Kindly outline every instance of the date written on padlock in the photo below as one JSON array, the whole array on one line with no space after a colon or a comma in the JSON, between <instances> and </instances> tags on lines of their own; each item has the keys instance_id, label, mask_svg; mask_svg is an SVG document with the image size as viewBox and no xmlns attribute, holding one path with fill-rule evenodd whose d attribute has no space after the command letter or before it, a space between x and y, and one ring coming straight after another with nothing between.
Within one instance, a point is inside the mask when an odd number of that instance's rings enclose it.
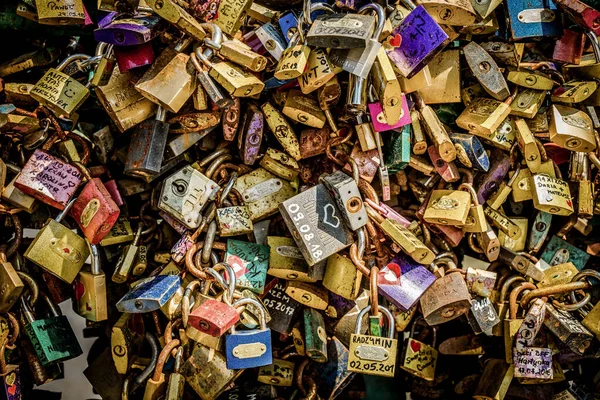
<instances>
[{"instance_id":1,"label":"date written on padlock","mask_svg":"<svg viewBox=\"0 0 600 400\"><path fill-rule=\"evenodd\" d=\"M323 184L318 185L299 194L284 202L279 207L281 214L309 265L311 266L348 246L352 243L352 237L349 231L343 223L342 216Z\"/></svg>"}]
</instances>

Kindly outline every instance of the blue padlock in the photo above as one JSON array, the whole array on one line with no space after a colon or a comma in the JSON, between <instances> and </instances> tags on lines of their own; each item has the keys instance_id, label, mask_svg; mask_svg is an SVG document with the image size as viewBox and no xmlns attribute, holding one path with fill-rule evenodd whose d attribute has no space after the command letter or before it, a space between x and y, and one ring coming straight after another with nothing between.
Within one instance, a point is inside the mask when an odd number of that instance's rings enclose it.
<instances>
[{"instance_id":1,"label":"blue padlock","mask_svg":"<svg viewBox=\"0 0 600 400\"><path fill-rule=\"evenodd\" d=\"M231 328L231 332L225 336L225 348L226 364L228 369L241 369L258 367L272 364L272 355L271 330L267 327L266 318L263 306L257 300L249 298L244 298L232 303L235 308L248 304L253 304L260 312L260 328L252 330L236 331L235 326Z\"/></svg>"},{"instance_id":2,"label":"blue padlock","mask_svg":"<svg viewBox=\"0 0 600 400\"><path fill-rule=\"evenodd\" d=\"M450 133L450 137L456 148L457 157L465 166L470 167L487 172L489 170L490 164L489 158L483 146L478 137L470 134Z\"/></svg>"},{"instance_id":3,"label":"blue padlock","mask_svg":"<svg viewBox=\"0 0 600 400\"><path fill-rule=\"evenodd\" d=\"M117 309L121 312L130 313L144 313L158 310L174 295L181 286L181 278L177 275L158 275L153 277L147 278L136 282L129 292L118 301L116 305Z\"/></svg>"},{"instance_id":4,"label":"blue padlock","mask_svg":"<svg viewBox=\"0 0 600 400\"><path fill-rule=\"evenodd\" d=\"M279 19L278 22L280 28L283 33L284 38L289 45L290 40L293 35L297 30L298 22L298 18L294 12L295 11L289 11L282 14Z\"/></svg>"},{"instance_id":5,"label":"blue padlock","mask_svg":"<svg viewBox=\"0 0 600 400\"><path fill-rule=\"evenodd\" d=\"M513 40L517 40L540 37L546 39L550 37L558 37L562 35L563 30L559 11L555 3L551 0L533 0L525 2L522 0L507 0L507 4L509 27L510 34Z\"/></svg>"}]
</instances>

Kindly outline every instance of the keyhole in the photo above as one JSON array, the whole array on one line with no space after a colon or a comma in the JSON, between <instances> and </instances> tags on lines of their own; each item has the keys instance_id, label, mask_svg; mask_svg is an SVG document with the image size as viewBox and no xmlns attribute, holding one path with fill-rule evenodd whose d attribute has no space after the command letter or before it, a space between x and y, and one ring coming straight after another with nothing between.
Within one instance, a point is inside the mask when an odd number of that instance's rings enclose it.
<instances>
[{"instance_id":1,"label":"keyhole","mask_svg":"<svg viewBox=\"0 0 600 400\"><path fill-rule=\"evenodd\" d=\"M479 64L479 70L485 73L489 72L491 69L491 65L489 62L485 61Z\"/></svg>"}]
</instances>

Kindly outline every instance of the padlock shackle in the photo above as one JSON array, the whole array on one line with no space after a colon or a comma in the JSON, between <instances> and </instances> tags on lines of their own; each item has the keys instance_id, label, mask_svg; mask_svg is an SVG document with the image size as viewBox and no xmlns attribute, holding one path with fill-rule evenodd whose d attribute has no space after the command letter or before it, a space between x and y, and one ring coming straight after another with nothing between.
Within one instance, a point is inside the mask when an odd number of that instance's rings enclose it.
<instances>
[{"instance_id":1,"label":"padlock shackle","mask_svg":"<svg viewBox=\"0 0 600 400\"><path fill-rule=\"evenodd\" d=\"M260 316L260 330L267 330L266 312L264 306L257 300L253 298L242 298L232 303L232 306L236 309L239 307L250 304L254 305L259 310ZM235 333L235 323L231 328L231 334Z\"/></svg>"},{"instance_id":2,"label":"padlock shackle","mask_svg":"<svg viewBox=\"0 0 600 400\"><path fill-rule=\"evenodd\" d=\"M35 280L28 274L19 270L15 270L20 279L28 286L30 295L29 302L33 307L36 304L39 298L39 286Z\"/></svg>"},{"instance_id":3,"label":"padlock shackle","mask_svg":"<svg viewBox=\"0 0 600 400\"><path fill-rule=\"evenodd\" d=\"M214 218L208 225L207 232L204 241L204 245L201 252L201 264L206 265L210 263L211 259L211 255L218 228L218 224Z\"/></svg>"},{"instance_id":4,"label":"padlock shackle","mask_svg":"<svg viewBox=\"0 0 600 400\"><path fill-rule=\"evenodd\" d=\"M220 262L211 269L216 272L223 270L227 273L227 282L224 281L226 290L228 294L228 298L230 302L229 304L233 303L235 289L236 287L236 282L237 278L234 270L232 266L225 262ZM213 275L209 268L209 274Z\"/></svg>"},{"instance_id":5,"label":"padlock shackle","mask_svg":"<svg viewBox=\"0 0 600 400\"><path fill-rule=\"evenodd\" d=\"M464 191L469 193L471 196L472 201L473 205L478 206L480 205L477 194L475 190L471 184L467 183L462 183L458 186L458 190Z\"/></svg>"},{"instance_id":6,"label":"padlock shackle","mask_svg":"<svg viewBox=\"0 0 600 400\"><path fill-rule=\"evenodd\" d=\"M388 338L393 339L395 332L395 321L391 312L385 307L379 305L379 309L388 319ZM365 315L371 310L371 306L368 305L360 311L357 317L354 334L360 334L361 327L362 325L362 321Z\"/></svg>"},{"instance_id":7,"label":"padlock shackle","mask_svg":"<svg viewBox=\"0 0 600 400\"><path fill-rule=\"evenodd\" d=\"M41 298L45 301L48 306L48 308L52 317L58 317L62 315L60 309L45 292L40 292L40 294Z\"/></svg>"},{"instance_id":8,"label":"padlock shackle","mask_svg":"<svg viewBox=\"0 0 600 400\"><path fill-rule=\"evenodd\" d=\"M173 339L163 347L158 356L154 370L153 376L151 377L152 381L156 382L160 381L161 376L163 372L164 365L168 359L171 355L172 350L180 346L180 339Z\"/></svg>"},{"instance_id":9,"label":"padlock shackle","mask_svg":"<svg viewBox=\"0 0 600 400\"><path fill-rule=\"evenodd\" d=\"M154 334L147 331L144 336L145 339L151 347L151 356L150 361L146 368L133 380L133 386L130 391L131 392L135 391L138 387L142 385L153 373L155 369L157 364L160 351L160 345L158 340Z\"/></svg>"},{"instance_id":10,"label":"padlock shackle","mask_svg":"<svg viewBox=\"0 0 600 400\"><path fill-rule=\"evenodd\" d=\"M575 290L570 293L570 297L573 304L569 306L569 311L577 310L585 306L590 302L591 298L591 293L587 292L582 300L578 301L575 294ZM572 278L572 282L583 281L587 282L585 279L588 277L592 277L600 280L600 272L590 269L584 269L578 273ZM559 306L561 308L565 308L560 306Z\"/></svg>"},{"instance_id":11,"label":"padlock shackle","mask_svg":"<svg viewBox=\"0 0 600 400\"><path fill-rule=\"evenodd\" d=\"M219 50L224 39L223 35L222 30L219 26L214 23L201 23L200 26L207 31L211 33L211 39L204 38L204 42L207 46L203 53L207 58L211 58L214 54L214 50Z\"/></svg>"},{"instance_id":12,"label":"padlock shackle","mask_svg":"<svg viewBox=\"0 0 600 400\"><path fill-rule=\"evenodd\" d=\"M8 216L11 220L13 225L14 231L14 237L9 243L10 245L5 249L4 255L7 259L13 256L22 243L23 234L23 230L22 226L21 221L18 215L16 214L9 213Z\"/></svg>"},{"instance_id":13,"label":"padlock shackle","mask_svg":"<svg viewBox=\"0 0 600 400\"><path fill-rule=\"evenodd\" d=\"M92 275L102 275L102 269L100 253L97 244L90 244L89 240L85 239L87 245L90 252L91 261L91 265L90 270Z\"/></svg>"},{"instance_id":14,"label":"padlock shackle","mask_svg":"<svg viewBox=\"0 0 600 400\"><path fill-rule=\"evenodd\" d=\"M92 57L88 55L80 53L76 53L69 56L58 65L55 69L60 72L69 64L72 62L77 62L75 61L83 60L87 61Z\"/></svg>"},{"instance_id":15,"label":"padlock shackle","mask_svg":"<svg viewBox=\"0 0 600 400\"><path fill-rule=\"evenodd\" d=\"M540 297L544 297L552 295L570 293L568 292L579 290L589 290L592 286L589 282L585 281L574 281L567 283L541 288L533 290L523 296L520 302L522 306L525 306L534 299Z\"/></svg>"},{"instance_id":16,"label":"padlock shackle","mask_svg":"<svg viewBox=\"0 0 600 400\"><path fill-rule=\"evenodd\" d=\"M372 38L378 41L383 31L386 20L386 15L385 11L381 5L377 3L370 3L363 6L358 10L358 14L367 14L368 11L375 11L377 24L373 33Z\"/></svg>"},{"instance_id":17,"label":"padlock shackle","mask_svg":"<svg viewBox=\"0 0 600 400\"><path fill-rule=\"evenodd\" d=\"M314 21L312 19L311 14L316 11L323 11L330 14L336 14L332 6L326 3L312 3L310 1L305 0L303 6L303 10L300 17L305 20L310 26Z\"/></svg>"},{"instance_id":18,"label":"padlock shackle","mask_svg":"<svg viewBox=\"0 0 600 400\"><path fill-rule=\"evenodd\" d=\"M519 295L525 290L530 290L532 291L536 289L536 287L533 283L525 282L519 285L510 292L509 301L509 306L510 314L509 312L510 319L517 320L517 314L519 305L518 300Z\"/></svg>"},{"instance_id":19,"label":"padlock shackle","mask_svg":"<svg viewBox=\"0 0 600 400\"><path fill-rule=\"evenodd\" d=\"M61 223L64 218L68 213L73 205L77 199L77 196L69 201L63 210L55 217L55 221L59 223Z\"/></svg>"},{"instance_id":20,"label":"padlock shackle","mask_svg":"<svg viewBox=\"0 0 600 400\"><path fill-rule=\"evenodd\" d=\"M236 171L232 171L230 175L230 179L225 187L221 190L220 197L220 206L222 206L222 202L226 199L227 199L238 177L238 173Z\"/></svg>"},{"instance_id":21,"label":"padlock shackle","mask_svg":"<svg viewBox=\"0 0 600 400\"><path fill-rule=\"evenodd\" d=\"M24 317L27 322L27 323L31 323L35 320L35 316L30 306L25 299L24 296L20 296L21 308L21 313Z\"/></svg>"},{"instance_id":22,"label":"padlock shackle","mask_svg":"<svg viewBox=\"0 0 600 400\"><path fill-rule=\"evenodd\" d=\"M524 277L518 275L514 275L506 279L501 288L499 296L499 302L501 303L505 303L506 301L506 297L512 285L517 282L524 282L526 281Z\"/></svg>"},{"instance_id":23,"label":"padlock shackle","mask_svg":"<svg viewBox=\"0 0 600 400\"><path fill-rule=\"evenodd\" d=\"M438 326L432 326L428 324L427 323L423 316L418 316L420 317L416 318L411 327L410 334L409 338L414 338L414 332L417 325L423 325L426 329L431 328L432 332L433 332L432 345L431 347L435 348L437 343L437 330Z\"/></svg>"}]
</instances>

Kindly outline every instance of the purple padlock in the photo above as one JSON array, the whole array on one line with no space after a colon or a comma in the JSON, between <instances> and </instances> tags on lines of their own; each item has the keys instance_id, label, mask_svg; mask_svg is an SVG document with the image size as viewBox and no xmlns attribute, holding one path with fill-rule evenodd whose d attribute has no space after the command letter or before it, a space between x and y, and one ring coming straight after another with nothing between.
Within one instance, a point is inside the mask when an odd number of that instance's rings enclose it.
<instances>
[{"instance_id":1,"label":"purple padlock","mask_svg":"<svg viewBox=\"0 0 600 400\"><path fill-rule=\"evenodd\" d=\"M253 165L256 161L258 157L263 137L264 125L264 115L255 105L251 104L248 107L245 117L245 132L239 133L238 146L243 163L247 165Z\"/></svg>"},{"instance_id":2,"label":"purple padlock","mask_svg":"<svg viewBox=\"0 0 600 400\"><path fill-rule=\"evenodd\" d=\"M388 56L395 64L405 78L410 78L416 74L422 69L450 42L450 38L428 13L422 5L415 7L411 2L407 2L413 9L392 32L390 37L395 38L398 34L401 39L399 46L387 51Z\"/></svg>"},{"instance_id":3,"label":"purple padlock","mask_svg":"<svg viewBox=\"0 0 600 400\"><path fill-rule=\"evenodd\" d=\"M511 164L510 159L506 153L499 149L493 149L489 157L489 164L490 166L488 170L485 174L479 174L475 181L475 185L477 188L477 195L479 204L484 204L499 187L500 184L508 173Z\"/></svg>"},{"instance_id":4,"label":"purple padlock","mask_svg":"<svg viewBox=\"0 0 600 400\"><path fill-rule=\"evenodd\" d=\"M407 311L414 306L428 288L435 282L436 278L428 269L405 256L399 254L393 258L391 262L379 271L377 284L379 292L393 304L403 311Z\"/></svg>"},{"instance_id":5,"label":"purple padlock","mask_svg":"<svg viewBox=\"0 0 600 400\"><path fill-rule=\"evenodd\" d=\"M160 20L159 16L147 16L136 18L114 19L115 15L109 15L99 22L99 28L94 31L94 37L96 41L103 42L117 46L131 46L138 45L149 42L157 35L158 31L154 29ZM110 16L111 20L107 20Z\"/></svg>"}]
</instances>

